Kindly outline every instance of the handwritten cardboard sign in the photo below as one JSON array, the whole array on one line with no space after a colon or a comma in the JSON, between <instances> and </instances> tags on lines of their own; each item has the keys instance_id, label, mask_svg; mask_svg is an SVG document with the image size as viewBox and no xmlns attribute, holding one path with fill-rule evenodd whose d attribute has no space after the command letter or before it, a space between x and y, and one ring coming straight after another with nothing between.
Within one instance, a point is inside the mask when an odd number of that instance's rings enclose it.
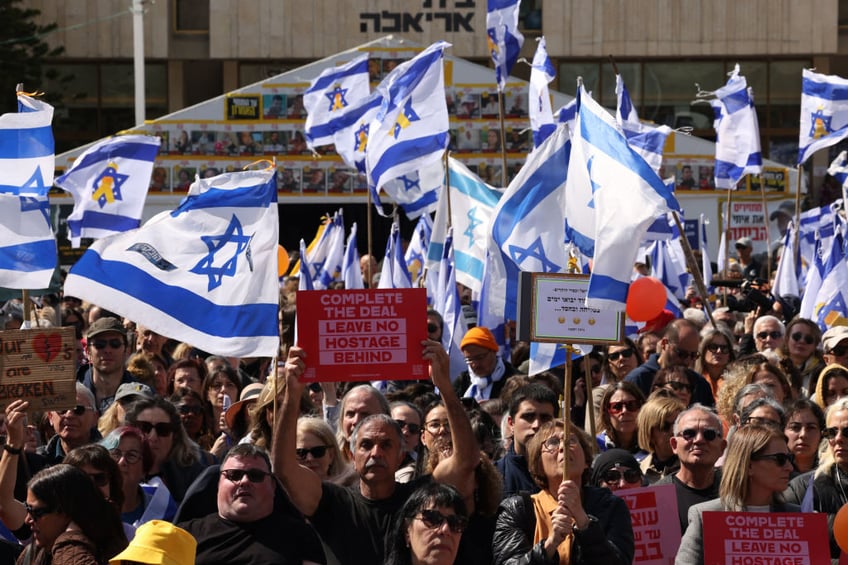
<instances>
[{"instance_id":1,"label":"handwritten cardboard sign","mask_svg":"<svg viewBox=\"0 0 848 565\"><path fill-rule=\"evenodd\" d=\"M640 488L623 490L616 492L626 503L630 511L633 529L635 550L633 563L656 565L673 565L681 539L681 535L675 487L671 484Z\"/></svg>"},{"instance_id":2,"label":"handwritten cardboard sign","mask_svg":"<svg viewBox=\"0 0 848 565\"><path fill-rule=\"evenodd\" d=\"M0 405L4 406L13 400L20 399L30 401L30 411L42 411L72 408L76 403L75 381L76 355L75 332L72 327L42 328L28 330L0 331Z\"/></svg>"},{"instance_id":3,"label":"handwritten cardboard sign","mask_svg":"<svg viewBox=\"0 0 848 565\"><path fill-rule=\"evenodd\" d=\"M704 512L703 517L704 547L705 564L798 565L817 565L830 563L827 516L821 513L771 513L749 512Z\"/></svg>"},{"instance_id":4,"label":"handwritten cardboard sign","mask_svg":"<svg viewBox=\"0 0 848 565\"><path fill-rule=\"evenodd\" d=\"M426 289L370 289L361 290L299 291L297 296L298 308L297 324L298 344L307 352L305 380L318 381L414 380L428 378L427 362L422 359L421 341L427 339L426 304Z\"/></svg>"}]
</instances>

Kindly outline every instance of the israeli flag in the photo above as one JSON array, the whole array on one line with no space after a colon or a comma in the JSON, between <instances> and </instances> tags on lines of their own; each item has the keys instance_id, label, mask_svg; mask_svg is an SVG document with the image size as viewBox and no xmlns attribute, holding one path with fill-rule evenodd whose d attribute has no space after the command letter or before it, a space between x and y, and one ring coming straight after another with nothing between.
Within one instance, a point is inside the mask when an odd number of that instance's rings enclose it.
<instances>
[{"instance_id":1,"label":"israeli flag","mask_svg":"<svg viewBox=\"0 0 848 565\"><path fill-rule=\"evenodd\" d=\"M440 162L449 143L449 122L445 95L443 65L444 51L450 44L443 42L436 42L414 58L401 64L392 71L377 88L383 98L382 106L371 124L366 159L369 188L374 192L390 181L417 171L426 170L429 166Z\"/></svg>"},{"instance_id":2,"label":"israeli flag","mask_svg":"<svg viewBox=\"0 0 848 565\"><path fill-rule=\"evenodd\" d=\"M414 219L431 212L435 210L444 179L444 168L441 160L430 163L419 170L406 173L396 179L387 181L382 187L384 192L397 204L402 208L409 219ZM378 194L372 190L372 195L379 214L385 217L389 216L384 210Z\"/></svg>"},{"instance_id":3,"label":"israeli flag","mask_svg":"<svg viewBox=\"0 0 848 565\"><path fill-rule=\"evenodd\" d=\"M366 173L366 164L365 157L368 143L371 124L381 108L383 98L381 93L374 91L365 98L353 103L342 115L335 119L333 141L337 152L348 166L362 173Z\"/></svg>"},{"instance_id":4,"label":"israeli flag","mask_svg":"<svg viewBox=\"0 0 848 565\"><path fill-rule=\"evenodd\" d=\"M848 264L845 257L844 242L841 231L837 231L827 259L824 263L824 268L821 285L815 297L814 317L822 331L826 331L829 326L828 321L834 313L844 317L848 316L848 295L844 292L848 292Z\"/></svg>"},{"instance_id":5,"label":"israeli flag","mask_svg":"<svg viewBox=\"0 0 848 565\"><path fill-rule=\"evenodd\" d=\"M188 195L174 211L160 213L138 229L96 241L72 268L65 282L65 292L115 312L170 338L191 343L213 354L238 357L273 356L278 353L279 343L277 314L279 297L277 266L278 223L276 177L274 168L264 170L229 173L206 179L198 179L191 185Z\"/></svg>"},{"instance_id":6,"label":"israeli flag","mask_svg":"<svg viewBox=\"0 0 848 565\"><path fill-rule=\"evenodd\" d=\"M450 227L443 248L443 255L436 283L436 293L433 299L433 306L442 316L444 323L444 330L442 334L442 345L448 353L450 360L451 374L458 374L466 369L465 361L459 346L466 330L463 314L461 308L456 276L455 263L453 253L453 234Z\"/></svg>"},{"instance_id":7,"label":"israeli flag","mask_svg":"<svg viewBox=\"0 0 848 565\"><path fill-rule=\"evenodd\" d=\"M715 176L715 188L735 189L739 180L747 174L760 174L762 170L762 157L757 116L754 108L752 90L747 85L745 77L739 75L740 68L737 63L726 85L714 92L715 98L710 101L715 117L714 124L717 134Z\"/></svg>"},{"instance_id":8,"label":"israeli flag","mask_svg":"<svg viewBox=\"0 0 848 565\"><path fill-rule=\"evenodd\" d=\"M327 289L332 282L339 280L341 275L344 256L344 222L341 208L334 216L325 233L327 234L326 243L326 254L321 261L320 267L313 282L314 289Z\"/></svg>"},{"instance_id":9,"label":"israeli flag","mask_svg":"<svg viewBox=\"0 0 848 565\"><path fill-rule=\"evenodd\" d=\"M303 103L307 113L304 130L307 145L311 150L315 147L334 143L334 134L341 125L336 119L355 103L367 97L370 91L368 67L368 54L366 53L344 65L326 69L312 81L303 96Z\"/></svg>"},{"instance_id":10,"label":"israeli flag","mask_svg":"<svg viewBox=\"0 0 848 565\"><path fill-rule=\"evenodd\" d=\"M570 132L573 132L576 120L577 112L577 97L570 102L562 106L554 115L558 123L564 123L568 125Z\"/></svg>"},{"instance_id":11,"label":"israeli flag","mask_svg":"<svg viewBox=\"0 0 848 565\"><path fill-rule=\"evenodd\" d=\"M624 135L608 112L590 97L581 85L579 108L574 146L579 148L583 166L589 178L589 187L581 186L584 200L577 202L577 207L582 206L584 215L594 215L595 231L582 234L594 240L594 263L587 294L587 306L599 308L607 307L623 310L637 252L645 233L655 218L674 210L679 212L679 206L673 194L646 161L629 146ZM574 216L567 215L570 223Z\"/></svg>"},{"instance_id":12,"label":"israeli flag","mask_svg":"<svg viewBox=\"0 0 848 565\"><path fill-rule=\"evenodd\" d=\"M100 238L139 227L155 159L160 145L159 137L139 135L128 135L109 138L94 145L79 156L67 172L55 180L56 185L72 195L74 200L74 208L68 219L72 247L79 247L81 237Z\"/></svg>"},{"instance_id":13,"label":"israeli flag","mask_svg":"<svg viewBox=\"0 0 848 565\"><path fill-rule=\"evenodd\" d=\"M357 225L354 221L347 241L342 268L342 278L345 285L345 289L364 289L364 285L360 267L360 258L357 247Z\"/></svg>"},{"instance_id":14,"label":"israeli flag","mask_svg":"<svg viewBox=\"0 0 848 565\"><path fill-rule=\"evenodd\" d=\"M556 127L554 121L548 84L555 78L555 69L547 53L545 37L541 37L538 42L531 69L529 85L529 116L533 135L534 147L537 147L552 134Z\"/></svg>"},{"instance_id":15,"label":"israeli flag","mask_svg":"<svg viewBox=\"0 0 848 565\"><path fill-rule=\"evenodd\" d=\"M405 288L412 288L412 281L404 260L401 240L399 223L396 219L392 225L390 236L388 238L379 281L378 282L378 288L382 289Z\"/></svg>"},{"instance_id":16,"label":"israeli flag","mask_svg":"<svg viewBox=\"0 0 848 565\"><path fill-rule=\"evenodd\" d=\"M49 218L50 210L47 194L52 183L55 162L52 126L53 106L18 93L19 112L3 114L0 118L0 207L0 287L19 289L42 289L48 287L57 262L57 248Z\"/></svg>"},{"instance_id":17,"label":"israeli flag","mask_svg":"<svg viewBox=\"0 0 848 565\"><path fill-rule=\"evenodd\" d=\"M429 214L425 214L420 217L414 230L404 255L404 259L408 270L412 278L413 286L417 287L419 281L423 275L429 245L432 234L433 226L433 222Z\"/></svg>"},{"instance_id":18,"label":"israeli flag","mask_svg":"<svg viewBox=\"0 0 848 565\"><path fill-rule=\"evenodd\" d=\"M808 319L815 319L815 312L817 309L816 299L820 290L825 273L824 255L825 251L821 240L816 239L815 244L812 267L808 270L804 286L804 290L799 311L798 316Z\"/></svg>"},{"instance_id":19,"label":"israeli flag","mask_svg":"<svg viewBox=\"0 0 848 565\"><path fill-rule=\"evenodd\" d=\"M487 35L487 44L490 51L496 72L496 80L499 92L503 92L512 69L520 54L524 39L519 30L519 18L520 0L488 0L486 21Z\"/></svg>"},{"instance_id":20,"label":"israeli flag","mask_svg":"<svg viewBox=\"0 0 848 565\"><path fill-rule=\"evenodd\" d=\"M621 75L617 73L615 90L617 97L616 120L622 129L631 148L643 157L654 170L659 172L662 162L666 139L671 132L671 128L665 125L653 126L640 121L634 105Z\"/></svg>"},{"instance_id":21,"label":"israeli flag","mask_svg":"<svg viewBox=\"0 0 848 565\"><path fill-rule=\"evenodd\" d=\"M308 251L304 240L301 239L299 244L300 260L300 264L298 290L314 290L313 283L313 278L315 270L312 267L308 258Z\"/></svg>"},{"instance_id":22,"label":"israeli flag","mask_svg":"<svg viewBox=\"0 0 848 565\"><path fill-rule=\"evenodd\" d=\"M802 75L802 88L801 99L798 165L802 165L812 154L820 149L834 145L848 136L848 80L834 75L825 75L804 69Z\"/></svg>"},{"instance_id":23,"label":"israeli flag","mask_svg":"<svg viewBox=\"0 0 848 565\"><path fill-rule=\"evenodd\" d=\"M772 289L773 296L780 297L789 295L800 297L800 291L795 260L795 254L793 251L793 244L797 230L791 221L790 221L783 239L780 257L778 261L774 285Z\"/></svg>"},{"instance_id":24,"label":"israeli flag","mask_svg":"<svg viewBox=\"0 0 848 565\"><path fill-rule=\"evenodd\" d=\"M828 168L827 173L835 177L842 190L842 198L843 202L848 202L848 151L842 151L834 160Z\"/></svg>"},{"instance_id":25,"label":"israeli flag","mask_svg":"<svg viewBox=\"0 0 848 565\"><path fill-rule=\"evenodd\" d=\"M708 250L708 245L706 229L708 222L704 214L700 214L699 219L699 247L701 254L701 277L704 285L708 292L712 292L710 282L713 277L713 273Z\"/></svg>"}]
</instances>

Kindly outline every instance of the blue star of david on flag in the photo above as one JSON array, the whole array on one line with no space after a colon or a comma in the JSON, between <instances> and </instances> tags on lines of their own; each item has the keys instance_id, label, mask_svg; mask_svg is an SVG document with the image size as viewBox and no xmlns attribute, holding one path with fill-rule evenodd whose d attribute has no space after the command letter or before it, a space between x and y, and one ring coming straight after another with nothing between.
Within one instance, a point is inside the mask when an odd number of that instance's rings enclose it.
<instances>
[{"instance_id":1,"label":"blue star of david on flag","mask_svg":"<svg viewBox=\"0 0 848 565\"><path fill-rule=\"evenodd\" d=\"M340 110L348 106L348 103L346 99L346 95L349 89L343 88L338 84L329 92L325 93L326 98L329 100L328 112Z\"/></svg>"},{"instance_id":2,"label":"blue star of david on flag","mask_svg":"<svg viewBox=\"0 0 848 565\"><path fill-rule=\"evenodd\" d=\"M811 114L811 126L808 136L816 140L833 132L832 125L832 115L826 115L822 109L818 109Z\"/></svg>"},{"instance_id":3,"label":"blue star of david on flag","mask_svg":"<svg viewBox=\"0 0 848 565\"><path fill-rule=\"evenodd\" d=\"M524 248L517 245L509 245L510 257L520 268L526 259L534 259L538 260L542 268L542 272L547 273L559 272L561 268L547 258L541 239L541 237L537 237L528 247Z\"/></svg>"},{"instance_id":4,"label":"blue star of david on flag","mask_svg":"<svg viewBox=\"0 0 848 565\"><path fill-rule=\"evenodd\" d=\"M36 192L40 194L46 195L50 187L45 184L40 166L37 165L32 175L20 186L8 191L14 193L29 193ZM0 186L0 191L6 191ZM7 187L11 189L12 187Z\"/></svg>"},{"instance_id":5,"label":"blue star of david on flag","mask_svg":"<svg viewBox=\"0 0 848 565\"><path fill-rule=\"evenodd\" d=\"M587 208L595 208L594 195L601 186L593 179L592 174L592 170L593 166L594 156L593 156L588 159L587 164L587 168L589 173L589 177L592 194L592 197L587 204Z\"/></svg>"},{"instance_id":6,"label":"blue star of david on flag","mask_svg":"<svg viewBox=\"0 0 848 565\"><path fill-rule=\"evenodd\" d=\"M215 236L201 236L202 241L207 245L209 253L190 270L192 273L209 276L208 289L210 292L222 284L224 276L235 276L238 256L247 250L252 236L244 235L242 226L236 215L234 214L224 234ZM215 265L216 255L219 251L225 254L225 248L231 248L234 243L235 249L231 256L224 261L219 267Z\"/></svg>"},{"instance_id":7,"label":"blue star of david on flag","mask_svg":"<svg viewBox=\"0 0 848 565\"><path fill-rule=\"evenodd\" d=\"M367 148L369 129L369 123L364 123L354 132L355 138L354 147L354 151L360 152L364 152Z\"/></svg>"},{"instance_id":8,"label":"blue star of david on flag","mask_svg":"<svg viewBox=\"0 0 848 565\"><path fill-rule=\"evenodd\" d=\"M21 212L24 212L37 210L41 211L46 223L49 225L50 221L49 217L50 207L49 200L45 198L22 196L20 197L21 205Z\"/></svg>"},{"instance_id":9,"label":"blue star of david on flag","mask_svg":"<svg viewBox=\"0 0 848 565\"><path fill-rule=\"evenodd\" d=\"M119 173L115 165L111 162L94 180L92 184L92 197L98 204L101 209L107 204L122 200L121 188L125 182L129 179L129 175Z\"/></svg>"},{"instance_id":10,"label":"blue star of david on flag","mask_svg":"<svg viewBox=\"0 0 848 565\"><path fill-rule=\"evenodd\" d=\"M406 103L401 113L399 113L391 134L393 138L397 139L403 129L409 126L413 122L418 121L421 119L412 107L412 101L410 98Z\"/></svg>"},{"instance_id":11,"label":"blue star of david on flag","mask_svg":"<svg viewBox=\"0 0 848 565\"><path fill-rule=\"evenodd\" d=\"M468 218L469 222L467 227L463 234L468 237L468 247L470 248L473 244L475 239L474 230L475 228L483 223L482 220L477 217L477 205L468 210L466 217Z\"/></svg>"}]
</instances>

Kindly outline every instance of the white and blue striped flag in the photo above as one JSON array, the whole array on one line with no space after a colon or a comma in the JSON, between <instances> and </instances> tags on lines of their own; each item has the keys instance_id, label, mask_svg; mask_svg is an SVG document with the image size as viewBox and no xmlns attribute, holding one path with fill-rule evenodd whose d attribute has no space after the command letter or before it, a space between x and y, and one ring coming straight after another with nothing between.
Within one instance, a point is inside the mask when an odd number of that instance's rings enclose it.
<instances>
[{"instance_id":1,"label":"white and blue striped flag","mask_svg":"<svg viewBox=\"0 0 848 565\"><path fill-rule=\"evenodd\" d=\"M840 185L842 193L842 198L843 202L848 202L848 151L842 151L834 160L829 167L827 173L833 176Z\"/></svg>"},{"instance_id":2,"label":"white and blue striped flag","mask_svg":"<svg viewBox=\"0 0 848 565\"><path fill-rule=\"evenodd\" d=\"M279 283L277 279L278 223L276 177L274 169L223 174L207 179L198 179L191 185L188 195L175 210L158 214L138 229L96 241L73 266L65 282L65 293L93 302L173 339L194 344L206 351L223 356L275 356L279 349L278 320Z\"/></svg>"},{"instance_id":3,"label":"white and blue striped flag","mask_svg":"<svg viewBox=\"0 0 848 565\"><path fill-rule=\"evenodd\" d=\"M783 239L781 253L777 265L775 279L772 291L773 296L778 297L782 297L788 295L799 297L801 296L795 258L795 253L793 253L793 244L795 240L796 229L792 221L790 221Z\"/></svg>"},{"instance_id":4,"label":"white and blue striped flag","mask_svg":"<svg viewBox=\"0 0 848 565\"><path fill-rule=\"evenodd\" d=\"M377 288L383 289L404 288L412 288L412 282L411 277L407 269L403 254L399 223L396 218L391 227L391 232L387 241L386 249L382 264L380 278Z\"/></svg>"},{"instance_id":5,"label":"white and blue striped flag","mask_svg":"<svg viewBox=\"0 0 848 565\"><path fill-rule=\"evenodd\" d=\"M837 230L830 251L825 261L821 285L816 294L813 319L817 322L822 331L826 331L828 327L827 320L831 313L835 313L844 317L848 317L848 265L845 254L844 241L841 230Z\"/></svg>"},{"instance_id":6,"label":"white and blue striped flag","mask_svg":"<svg viewBox=\"0 0 848 565\"><path fill-rule=\"evenodd\" d=\"M40 289L48 287L57 263L57 247L49 219L50 208L47 194L52 184L55 161L52 127L53 106L18 93L18 112L0 115L0 287L19 289Z\"/></svg>"},{"instance_id":7,"label":"white and blue striped flag","mask_svg":"<svg viewBox=\"0 0 848 565\"><path fill-rule=\"evenodd\" d=\"M369 55L366 53L343 65L326 69L312 81L309 88L303 94L303 105L307 112L304 131L307 145L311 150L315 147L334 143L334 134L341 125L336 119L355 103L367 97L370 91L368 64Z\"/></svg>"},{"instance_id":8,"label":"white and blue striped flag","mask_svg":"<svg viewBox=\"0 0 848 565\"><path fill-rule=\"evenodd\" d=\"M427 170L431 165L439 168L443 179L444 172L440 164L449 143L449 120L444 87L444 51L450 44L441 41L433 44L412 59L397 66L380 84L377 88L383 99L381 108L370 125L366 155L366 166L369 188L374 194L393 180L412 173ZM436 198L430 193L420 194L414 203L405 204L398 195L389 193L407 210L425 210L416 202L421 199L429 199L435 205ZM436 190L423 181L419 189ZM374 203L381 210L378 198Z\"/></svg>"},{"instance_id":9,"label":"white and blue striped flag","mask_svg":"<svg viewBox=\"0 0 848 565\"><path fill-rule=\"evenodd\" d=\"M308 258L308 251L304 240L301 238L299 245L300 258L299 263L300 267L299 272L298 290L314 290L313 283L314 270L311 265Z\"/></svg>"},{"instance_id":10,"label":"white and blue striped flag","mask_svg":"<svg viewBox=\"0 0 848 565\"><path fill-rule=\"evenodd\" d=\"M655 171L659 172L662 162L666 138L672 131L670 127L663 125L655 126L642 123L639 118L634 105L621 75L616 74L616 86L617 104L616 119L624 133L629 145L646 160Z\"/></svg>"},{"instance_id":11,"label":"white and blue striped flag","mask_svg":"<svg viewBox=\"0 0 848 565\"><path fill-rule=\"evenodd\" d=\"M327 237L326 242L326 254L320 262L320 266L313 281L313 287L320 290L327 289L332 282L340 280L344 255L345 240L343 214L340 208L334 215L326 230Z\"/></svg>"},{"instance_id":12,"label":"white and blue striped flag","mask_svg":"<svg viewBox=\"0 0 848 565\"><path fill-rule=\"evenodd\" d=\"M499 92L503 92L512 69L520 54L524 39L519 30L519 20L520 0L488 0L486 21L487 35L487 44L490 51L496 72L496 80Z\"/></svg>"},{"instance_id":13,"label":"white and blue striped flag","mask_svg":"<svg viewBox=\"0 0 848 565\"><path fill-rule=\"evenodd\" d=\"M594 242L594 263L587 294L587 306L624 309L634 263L639 246L648 228L656 218L673 210L679 211L679 206L673 194L643 157L632 149L612 116L586 93L585 88L580 86L576 132L573 141L575 150L580 146L579 154L589 178L589 187L583 187L583 197L589 196L576 204L583 207L582 214L594 216L596 231L582 234ZM569 223L574 216L568 215ZM576 150L572 162L578 154Z\"/></svg>"},{"instance_id":14,"label":"white and blue striped flag","mask_svg":"<svg viewBox=\"0 0 848 565\"><path fill-rule=\"evenodd\" d=\"M573 132L576 120L577 110L577 98L574 98L572 101L567 103L560 108L554 115L556 119L557 123L564 123L568 125L570 132Z\"/></svg>"},{"instance_id":15,"label":"white and blue striped flag","mask_svg":"<svg viewBox=\"0 0 848 565\"><path fill-rule=\"evenodd\" d=\"M374 91L365 98L352 103L344 113L335 119L333 141L337 152L348 166L362 173L366 173L366 153L368 145L369 133L372 123L379 111L383 100L381 92Z\"/></svg>"},{"instance_id":16,"label":"white and blue striped flag","mask_svg":"<svg viewBox=\"0 0 848 565\"><path fill-rule=\"evenodd\" d=\"M699 247L701 254L701 275L703 283L708 292L712 292L710 282L713 277L713 273L709 253L706 229L708 222L704 214L700 214L699 221Z\"/></svg>"},{"instance_id":17,"label":"white and blue striped flag","mask_svg":"<svg viewBox=\"0 0 848 565\"><path fill-rule=\"evenodd\" d=\"M754 107L752 89L748 87L745 77L739 75L740 68L737 64L731 74L727 84L714 92L715 98L710 101L715 116L714 127L717 133L715 175L715 188L735 189L739 180L747 174L760 174L762 170L762 156L757 115Z\"/></svg>"},{"instance_id":18,"label":"white and blue striped flag","mask_svg":"<svg viewBox=\"0 0 848 565\"><path fill-rule=\"evenodd\" d=\"M834 145L848 136L848 79L833 75L825 75L804 69L802 73L802 84L799 137L799 151L798 164L802 165L812 154L820 149Z\"/></svg>"},{"instance_id":19,"label":"white and blue striped flag","mask_svg":"<svg viewBox=\"0 0 848 565\"><path fill-rule=\"evenodd\" d=\"M108 138L92 146L79 156L67 172L55 180L55 184L72 195L74 200L74 209L67 219L72 247L79 247L81 237L100 238L139 227L155 159L160 145L159 137L140 135L128 135Z\"/></svg>"},{"instance_id":20,"label":"white and blue striped flag","mask_svg":"<svg viewBox=\"0 0 848 565\"><path fill-rule=\"evenodd\" d=\"M420 170L408 172L393 180L387 181L382 187L383 191L398 205L402 208L408 219L414 219L434 211L444 182L444 167L441 159L424 166ZM379 196L375 191L371 193L379 214L385 217L389 216L383 209Z\"/></svg>"},{"instance_id":21,"label":"white and blue striped flag","mask_svg":"<svg viewBox=\"0 0 848 565\"><path fill-rule=\"evenodd\" d=\"M461 308L456 276L452 228L449 228L445 242L442 247L443 255L435 286L436 290L433 299L433 308L441 314L443 319L442 345L449 354L452 375L456 375L466 369L465 361L459 346L467 328Z\"/></svg>"},{"instance_id":22,"label":"white and blue striped flag","mask_svg":"<svg viewBox=\"0 0 848 565\"><path fill-rule=\"evenodd\" d=\"M411 237L404 256L404 259L412 279L413 286L418 288L426 263L426 259L433 228L433 221L429 214L425 214L420 217Z\"/></svg>"},{"instance_id":23,"label":"white and blue striped flag","mask_svg":"<svg viewBox=\"0 0 848 565\"><path fill-rule=\"evenodd\" d=\"M804 284L804 291L802 297L798 315L803 318L810 319L815 319L816 304L816 300L825 272L824 258L825 252L821 239L816 238L814 245L814 251L812 257L812 264L808 271Z\"/></svg>"},{"instance_id":24,"label":"white and blue striped flag","mask_svg":"<svg viewBox=\"0 0 848 565\"><path fill-rule=\"evenodd\" d=\"M355 221L352 225L346 246L342 268L342 279L345 285L345 289L364 289L364 285L360 265L360 258L357 247L357 225Z\"/></svg>"},{"instance_id":25,"label":"white and blue striped flag","mask_svg":"<svg viewBox=\"0 0 848 565\"><path fill-rule=\"evenodd\" d=\"M548 84L555 78L555 69L547 53L545 37L540 37L538 41L537 49L532 62L529 85L529 115L533 136L534 147L538 147L556 128L553 115Z\"/></svg>"}]
</instances>

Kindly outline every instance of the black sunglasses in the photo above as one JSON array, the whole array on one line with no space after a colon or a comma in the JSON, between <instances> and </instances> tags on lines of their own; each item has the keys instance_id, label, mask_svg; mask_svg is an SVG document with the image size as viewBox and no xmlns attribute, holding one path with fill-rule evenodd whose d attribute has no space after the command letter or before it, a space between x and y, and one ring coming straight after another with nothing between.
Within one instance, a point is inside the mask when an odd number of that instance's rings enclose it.
<instances>
[{"instance_id":1,"label":"black sunglasses","mask_svg":"<svg viewBox=\"0 0 848 565\"><path fill-rule=\"evenodd\" d=\"M835 427L829 427L822 430L822 435L827 439L836 439L840 432L843 438L848 438L848 427L841 427L843 428Z\"/></svg>"},{"instance_id":2,"label":"black sunglasses","mask_svg":"<svg viewBox=\"0 0 848 565\"><path fill-rule=\"evenodd\" d=\"M145 421L137 421L136 425L145 435L149 435L154 429L158 437L169 437L174 431L170 422L153 423Z\"/></svg>"},{"instance_id":3,"label":"black sunglasses","mask_svg":"<svg viewBox=\"0 0 848 565\"><path fill-rule=\"evenodd\" d=\"M729 353L731 347L725 344L711 343L706 346L707 350L713 353L717 353L721 352L725 353Z\"/></svg>"},{"instance_id":4,"label":"black sunglasses","mask_svg":"<svg viewBox=\"0 0 848 565\"><path fill-rule=\"evenodd\" d=\"M634 483L641 482L641 473L639 470L631 469L610 469L603 473L603 480L608 483L619 483L623 476L625 483Z\"/></svg>"},{"instance_id":5,"label":"black sunglasses","mask_svg":"<svg viewBox=\"0 0 848 565\"><path fill-rule=\"evenodd\" d=\"M406 429L410 434L415 435L421 433L421 426L417 424L406 422L402 420L394 420L402 429Z\"/></svg>"},{"instance_id":6,"label":"black sunglasses","mask_svg":"<svg viewBox=\"0 0 848 565\"><path fill-rule=\"evenodd\" d=\"M421 510L420 520L429 528L433 529L441 527L446 521L450 530L454 533L459 534L463 532L467 526L468 522L467 518L457 515L444 515L434 509Z\"/></svg>"},{"instance_id":7,"label":"black sunglasses","mask_svg":"<svg viewBox=\"0 0 848 565\"><path fill-rule=\"evenodd\" d=\"M72 412L75 416L80 416L84 415L86 411L90 409L92 410L94 409L81 405L77 405L72 408L65 410L59 413L62 414L68 412Z\"/></svg>"},{"instance_id":8,"label":"black sunglasses","mask_svg":"<svg viewBox=\"0 0 848 565\"><path fill-rule=\"evenodd\" d=\"M798 342L804 341L803 342L808 345L812 345L815 341L814 336L807 334L803 334L800 332L793 332L790 337L795 341Z\"/></svg>"},{"instance_id":9,"label":"black sunglasses","mask_svg":"<svg viewBox=\"0 0 848 565\"><path fill-rule=\"evenodd\" d=\"M677 381L668 381L660 386L669 387L676 392L685 391L692 393L692 387L690 384Z\"/></svg>"},{"instance_id":10,"label":"black sunglasses","mask_svg":"<svg viewBox=\"0 0 848 565\"><path fill-rule=\"evenodd\" d=\"M124 343L121 339L115 338L110 339L96 339L91 341L91 345L96 349L100 350L105 348L107 345L113 349L118 349L123 347Z\"/></svg>"},{"instance_id":11,"label":"black sunglasses","mask_svg":"<svg viewBox=\"0 0 848 565\"><path fill-rule=\"evenodd\" d=\"M182 404L178 406L179 413L182 415L198 415L202 414L202 409L200 406L188 404Z\"/></svg>"},{"instance_id":12,"label":"black sunglasses","mask_svg":"<svg viewBox=\"0 0 848 565\"><path fill-rule=\"evenodd\" d=\"M221 473L229 481L236 483L240 482L246 475L250 483L261 483L266 477L271 475L271 473L259 469L253 468L250 469L234 469L222 470Z\"/></svg>"},{"instance_id":13,"label":"black sunglasses","mask_svg":"<svg viewBox=\"0 0 848 565\"><path fill-rule=\"evenodd\" d=\"M608 360L613 361L617 361L621 357L627 359L633 356L634 352L631 348L607 354Z\"/></svg>"},{"instance_id":14,"label":"black sunglasses","mask_svg":"<svg viewBox=\"0 0 848 565\"><path fill-rule=\"evenodd\" d=\"M27 513L36 521L46 515L54 512L54 510L48 507L34 507L30 505L26 502L23 503Z\"/></svg>"},{"instance_id":15,"label":"black sunglasses","mask_svg":"<svg viewBox=\"0 0 848 565\"><path fill-rule=\"evenodd\" d=\"M756 334L756 337L761 340L764 340L770 337L772 339L779 339L784 335L779 331L775 331L768 332L764 331Z\"/></svg>"},{"instance_id":16,"label":"black sunglasses","mask_svg":"<svg viewBox=\"0 0 848 565\"><path fill-rule=\"evenodd\" d=\"M677 435L687 441L693 441L699 434L707 441L714 441L720 434L716 429L706 428L700 430L687 428L678 433Z\"/></svg>"},{"instance_id":17,"label":"black sunglasses","mask_svg":"<svg viewBox=\"0 0 848 565\"><path fill-rule=\"evenodd\" d=\"M785 466L787 462L794 465L795 458L793 454L789 453L774 453L772 454L752 455L751 459L756 461L757 460L764 460L768 459L772 460L780 467Z\"/></svg>"},{"instance_id":18,"label":"black sunglasses","mask_svg":"<svg viewBox=\"0 0 848 565\"><path fill-rule=\"evenodd\" d=\"M316 446L311 448L299 448L295 450L296 456L299 460L305 460L308 455L312 455L313 459L317 459L325 456L328 448L327 446Z\"/></svg>"}]
</instances>

